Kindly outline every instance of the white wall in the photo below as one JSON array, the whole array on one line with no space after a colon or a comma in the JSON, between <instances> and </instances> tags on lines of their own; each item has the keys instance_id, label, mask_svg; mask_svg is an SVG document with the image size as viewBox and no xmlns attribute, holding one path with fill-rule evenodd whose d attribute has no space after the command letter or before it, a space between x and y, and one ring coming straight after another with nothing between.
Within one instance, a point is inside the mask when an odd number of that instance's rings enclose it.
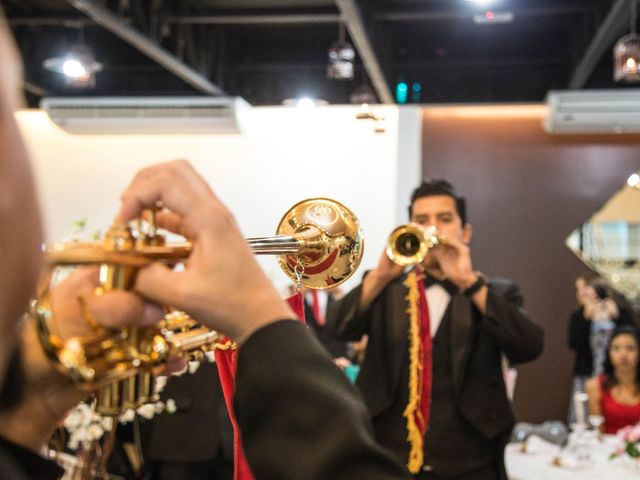
<instances>
[{"instance_id":1,"label":"white wall","mask_svg":"<svg viewBox=\"0 0 640 480\"><path fill-rule=\"evenodd\" d=\"M246 237L272 235L285 211L297 201L314 196L326 196L340 201L355 212L363 225L366 241L365 256L361 267L346 288L355 285L364 270L375 266L391 228L406 221L405 209L410 192L420 179L420 144L421 126L419 110L414 108L378 107L375 112L386 117L387 133L374 133L372 120L355 120L357 108L349 106L331 106L308 111L283 107L259 107L251 110L245 135L71 135L57 128L43 112L34 110L18 112L17 118L31 152L46 223L47 240L51 242L69 236L74 221L87 217L90 226L105 229L117 211L119 195L137 170L146 165L176 158L189 159L234 213ZM289 282L273 258L261 258L263 267L281 288Z\"/></svg>"}]
</instances>

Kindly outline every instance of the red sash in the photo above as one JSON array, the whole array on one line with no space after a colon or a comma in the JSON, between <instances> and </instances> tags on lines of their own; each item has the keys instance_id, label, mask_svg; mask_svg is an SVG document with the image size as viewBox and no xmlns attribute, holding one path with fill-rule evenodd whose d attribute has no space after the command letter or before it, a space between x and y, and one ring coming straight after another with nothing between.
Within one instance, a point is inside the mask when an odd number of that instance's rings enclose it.
<instances>
[{"instance_id":1,"label":"red sash","mask_svg":"<svg viewBox=\"0 0 640 480\"><path fill-rule=\"evenodd\" d=\"M234 480L255 480L246 458L242 445L241 433L234 414L233 407L233 399L235 388L235 377L237 365L237 348L224 350L220 349L215 350L215 356L226 405L230 416L234 431ZM298 293L286 299L289 305L302 322L304 322L304 301L301 293Z\"/></svg>"}]
</instances>

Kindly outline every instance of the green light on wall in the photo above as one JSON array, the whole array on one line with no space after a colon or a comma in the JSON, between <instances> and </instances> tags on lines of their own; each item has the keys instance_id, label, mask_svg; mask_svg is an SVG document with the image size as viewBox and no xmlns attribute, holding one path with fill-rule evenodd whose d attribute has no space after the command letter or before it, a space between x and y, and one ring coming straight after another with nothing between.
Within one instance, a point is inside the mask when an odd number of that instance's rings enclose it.
<instances>
[{"instance_id":1,"label":"green light on wall","mask_svg":"<svg viewBox=\"0 0 640 480\"><path fill-rule=\"evenodd\" d=\"M421 99L421 95L422 87L420 83L416 82L415 81L412 85L412 102L415 103L420 103Z\"/></svg>"},{"instance_id":2,"label":"green light on wall","mask_svg":"<svg viewBox=\"0 0 640 480\"><path fill-rule=\"evenodd\" d=\"M407 83L403 82L399 82L396 86L396 103L400 104L404 104L407 103L408 93L408 87Z\"/></svg>"}]
</instances>

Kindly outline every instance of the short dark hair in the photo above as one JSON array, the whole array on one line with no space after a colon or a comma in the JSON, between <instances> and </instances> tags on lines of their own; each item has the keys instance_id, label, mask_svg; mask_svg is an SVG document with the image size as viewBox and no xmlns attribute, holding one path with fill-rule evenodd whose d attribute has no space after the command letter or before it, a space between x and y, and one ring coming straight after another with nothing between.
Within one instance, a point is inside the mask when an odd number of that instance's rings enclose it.
<instances>
[{"instance_id":1,"label":"short dark hair","mask_svg":"<svg viewBox=\"0 0 640 480\"><path fill-rule=\"evenodd\" d=\"M626 325L617 326L612 333L607 346L606 354L603 365L604 383L604 389L608 391L619 382L616 379L613 365L611 361L610 354L612 342L617 336L625 334L632 336L635 340L637 347L640 348L640 336L638 330L634 325ZM640 386L640 365L636 365L635 379L636 387Z\"/></svg>"},{"instance_id":2,"label":"short dark hair","mask_svg":"<svg viewBox=\"0 0 640 480\"><path fill-rule=\"evenodd\" d=\"M449 196L453 198L455 202L457 212L461 219L463 225L467 223L466 204L464 197L457 195L452 184L443 179L426 179L413 191L408 209L410 218L412 214L412 208L415 201L420 198L432 196Z\"/></svg>"}]
</instances>

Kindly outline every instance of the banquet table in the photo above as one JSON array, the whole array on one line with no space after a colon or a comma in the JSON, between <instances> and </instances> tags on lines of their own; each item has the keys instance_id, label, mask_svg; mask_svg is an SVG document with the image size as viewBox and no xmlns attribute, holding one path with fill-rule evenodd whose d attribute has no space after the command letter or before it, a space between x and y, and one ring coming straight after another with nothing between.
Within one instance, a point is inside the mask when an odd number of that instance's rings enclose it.
<instances>
[{"instance_id":1,"label":"banquet table","mask_svg":"<svg viewBox=\"0 0 640 480\"><path fill-rule=\"evenodd\" d=\"M640 464L634 459L624 456L610 460L609 457L618 444L616 437L608 435L599 440L593 438L582 452L582 459L572 447L561 448L547 443L540 439L528 442L528 448L523 452L522 443L510 443L505 450L505 461L509 478L511 480L640 480Z\"/></svg>"}]
</instances>

